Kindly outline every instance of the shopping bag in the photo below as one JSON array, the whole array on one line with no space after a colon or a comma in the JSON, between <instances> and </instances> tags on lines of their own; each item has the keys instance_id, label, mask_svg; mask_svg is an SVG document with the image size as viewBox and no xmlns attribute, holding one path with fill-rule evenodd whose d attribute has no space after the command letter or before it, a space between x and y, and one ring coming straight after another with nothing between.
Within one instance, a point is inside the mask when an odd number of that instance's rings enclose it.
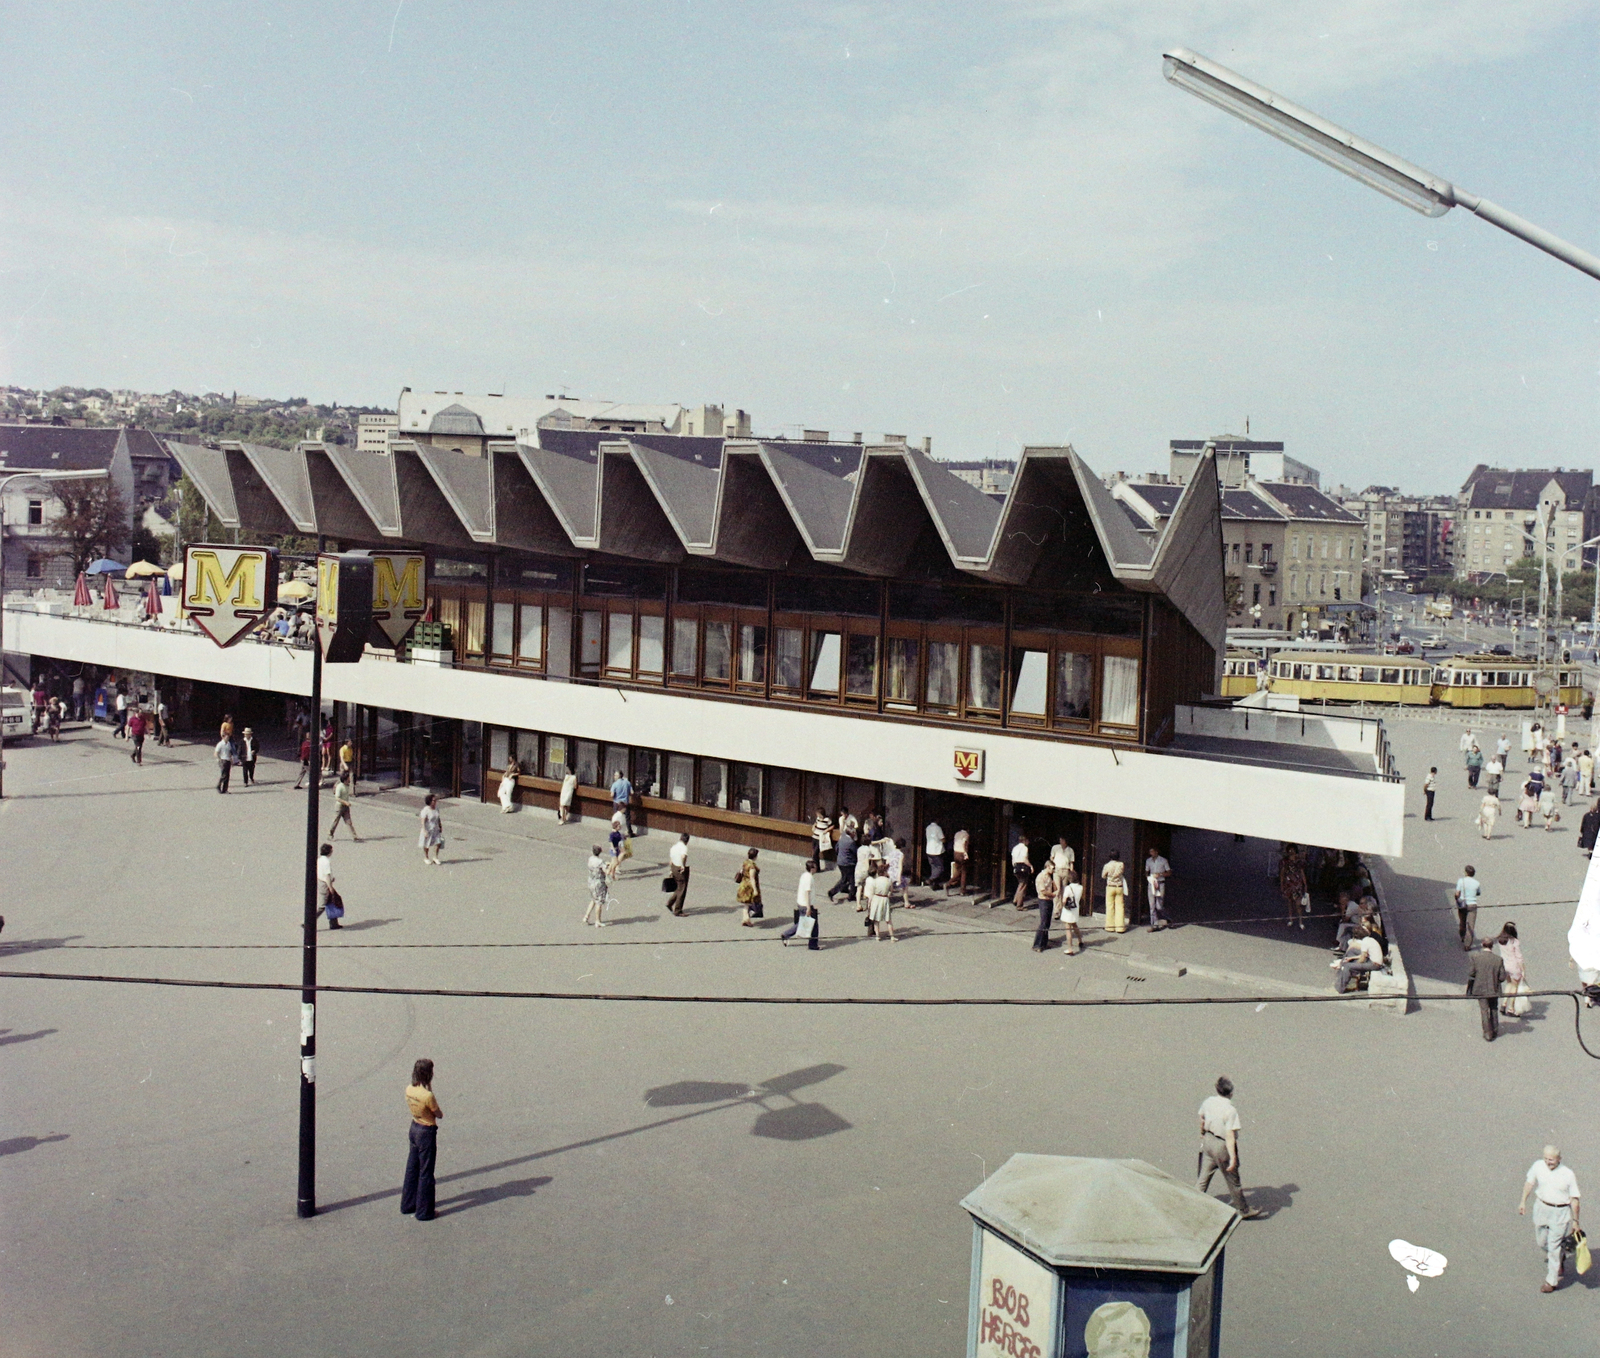
<instances>
[{"instance_id":1,"label":"shopping bag","mask_svg":"<svg viewBox=\"0 0 1600 1358\"><path fill-rule=\"evenodd\" d=\"M332 921L343 917L345 911L341 897L337 891L331 891L325 907L326 916Z\"/></svg>"},{"instance_id":2,"label":"shopping bag","mask_svg":"<svg viewBox=\"0 0 1600 1358\"><path fill-rule=\"evenodd\" d=\"M1525 1017L1531 1010L1531 1001L1528 997L1529 988L1525 981L1517 981L1513 986L1514 996L1510 1008L1512 1015L1518 1017Z\"/></svg>"},{"instance_id":3,"label":"shopping bag","mask_svg":"<svg viewBox=\"0 0 1600 1358\"><path fill-rule=\"evenodd\" d=\"M1578 1273L1582 1274L1587 1272L1592 1262L1591 1253L1585 1235L1580 1229L1574 1228L1573 1235L1575 1243L1574 1256L1574 1265Z\"/></svg>"},{"instance_id":4,"label":"shopping bag","mask_svg":"<svg viewBox=\"0 0 1600 1358\"><path fill-rule=\"evenodd\" d=\"M810 939L815 935L817 921L815 917L809 914L802 914L797 922L795 938L800 939Z\"/></svg>"}]
</instances>

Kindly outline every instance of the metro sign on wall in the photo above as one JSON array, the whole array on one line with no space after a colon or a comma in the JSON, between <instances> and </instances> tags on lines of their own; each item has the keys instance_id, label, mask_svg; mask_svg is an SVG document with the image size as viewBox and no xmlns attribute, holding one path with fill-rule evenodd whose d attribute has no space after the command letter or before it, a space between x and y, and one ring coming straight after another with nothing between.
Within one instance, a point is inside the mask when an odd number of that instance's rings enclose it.
<instances>
[{"instance_id":1,"label":"metro sign on wall","mask_svg":"<svg viewBox=\"0 0 1600 1358\"><path fill-rule=\"evenodd\" d=\"M953 769L956 779L960 782L979 784L984 783L985 765L985 752L981 749L969 749L957 747L953 753Z\"/></svg>"},{"instance_id":2,"label":"metro sign on wall","mask_svg":"<svg viewBox=\"0 0 1600 1358\"><path fill-rule=\"evenodd\" d=\"M422 553L373 551L364 552L373 562L373 642L398 649L425 612L424 582L426 571L426 559Z\"/></svg>"},{"instance_id":3,"label":"metro sign on wall","mask_svg":"<svg viewBox=\"0 0 1600 1358\"><path fill-rule=\"evenodd\" d=\"M231 647L250 632L277 607L278 553L273 548L195 544L185 548L182 607L219 647Z\"/></svg>"}]
</instances>

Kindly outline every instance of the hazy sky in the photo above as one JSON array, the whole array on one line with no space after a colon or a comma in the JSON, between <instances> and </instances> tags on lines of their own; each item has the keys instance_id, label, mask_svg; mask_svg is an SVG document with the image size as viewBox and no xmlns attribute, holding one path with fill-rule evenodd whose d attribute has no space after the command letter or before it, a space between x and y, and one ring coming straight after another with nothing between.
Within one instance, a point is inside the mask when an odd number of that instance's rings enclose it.
<instances>
[{"instance_id":1,"label":"hazy sky","mask_svg":"<svg viewBox=\"0 0 1600 1358\"><path fill-rule=\"evenodd\" d=\"M1264 0L1179 4L1070 0L1061 3L508 5L431 0L180 4L7 5L0 59L0 382L289 394L392 406L400 386L726 404L751 410L759 432L806 426L932 436L936 454L967 458L1068 439L1101 471L1161 468L1167 439L1250 428L1323 469L1325 481L1453 488L1472 464L1594 466L1600 284L1463 213L1422 218L1171 87L1160 77L1162 47L1186 44L1590 249L1600 249L1596 111L1597 5L1566 0Z\"/></svg>"}]
</instances>

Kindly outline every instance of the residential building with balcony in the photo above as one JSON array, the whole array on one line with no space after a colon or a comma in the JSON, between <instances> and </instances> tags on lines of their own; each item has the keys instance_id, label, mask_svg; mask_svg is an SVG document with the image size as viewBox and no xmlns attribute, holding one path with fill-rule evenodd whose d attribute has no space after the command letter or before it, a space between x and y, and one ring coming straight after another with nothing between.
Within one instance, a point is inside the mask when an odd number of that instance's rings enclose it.
<instances>
[{"instance_id":1,"label":"residential building with balcony","mask_svg":"<svg viewBox=\"0 0 1600 1358\"><path fill-rule=\"evenodd\" d=\"M0 424L0 480L24 471L103 470L120 492L130 514L130 531L134 514L157 495L143 495L140 487L155 484L146 474L155 466L165 495L165 478L173 461L164 444L145 431L122 428L84 428L55 424ZM70 588L74 582L70 543L56 526L63 506L51 482L22 478L10 481L0 498L5 574L10 585L38 588Z\"/></svg>"},{"instance_id":2,"label":"residential building with balcony","mask_svg":"<svg viewBox=\"0 0 1600 1358\"><path fill-rule=\"evenodd\" d=\"M1454 574L1459 578L1484 580L1503 574L1522 557L1540 558L1542 554L1565 574L1595 561L1594 549L1582 545L1600 531L1600 493L1591 470L1506 470L1477 465L1456 496L1454 535Z\"/></svg>"}]
</instances>

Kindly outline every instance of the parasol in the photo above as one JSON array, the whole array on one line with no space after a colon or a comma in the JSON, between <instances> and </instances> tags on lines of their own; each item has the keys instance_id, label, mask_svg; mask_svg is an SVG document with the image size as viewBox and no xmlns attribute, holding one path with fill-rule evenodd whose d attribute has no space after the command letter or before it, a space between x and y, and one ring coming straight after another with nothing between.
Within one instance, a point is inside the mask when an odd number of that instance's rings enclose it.
<instances>
[{"instance_id":1,"label":"parasol","mask_svg":"<svg viewBox=\"0 0 1600 1358\"><path fill-rule=\"evenodd\" d=\"M314 597L316 593L315 586L305 581L296 579L280 586L278 592L278 599L302 600Z\"/></svg>"},{"instance_id":2,"label":"parasol","mask_svg":"<svg viewBox=\"0 0 1600 1358\"><path fill-rule=\"evenodd\" d=\"M75 607L92 607L92 599L85 573L80 573L77 579L74 594L73 603Z\"/></svg>"},{"instance_id":3,"label":"parasol","mask_svg":"<svg viewBox=\"0 0 1600 1358\"><path fill-rule=\"evenodd\" d=\"M124 573L126 568L122 564L106 558L101 558L91 563L86 569L86 573L107 575Z\"/></svg>"},{"instance_id":4,"label":"parasol","mask_svg":"<svg viewBox=\"0 0 1600 1358\"><path fill-rule=\"evenodd\" d=\"M115 610L120 608L120 603L113 580L110 575L106 574L104 584L104 592L103 609L108 610Z\"/></svg>"},{"instance_id":5,"label":"parasol","mask_svg":"<svg viewBox=\"0 0 1600 1358\"><path fill-rule=\"evenodd\" d=\"M153 577L148 584L144 601L143 608L146 618L155 618L161 615L162 610L160 589Z\"/></svg>"},{"instance_id":6,"label":"parasol","mask_svg":"<svg viewBox=\"0 0 1600 1358\"><path fill-rule=\"evenodd\" d=\"M160 576L165 573L165 569L150 562L141 560L132 564L126 569L127 578L144 578Z\"/></svg>"}]
</instances>

